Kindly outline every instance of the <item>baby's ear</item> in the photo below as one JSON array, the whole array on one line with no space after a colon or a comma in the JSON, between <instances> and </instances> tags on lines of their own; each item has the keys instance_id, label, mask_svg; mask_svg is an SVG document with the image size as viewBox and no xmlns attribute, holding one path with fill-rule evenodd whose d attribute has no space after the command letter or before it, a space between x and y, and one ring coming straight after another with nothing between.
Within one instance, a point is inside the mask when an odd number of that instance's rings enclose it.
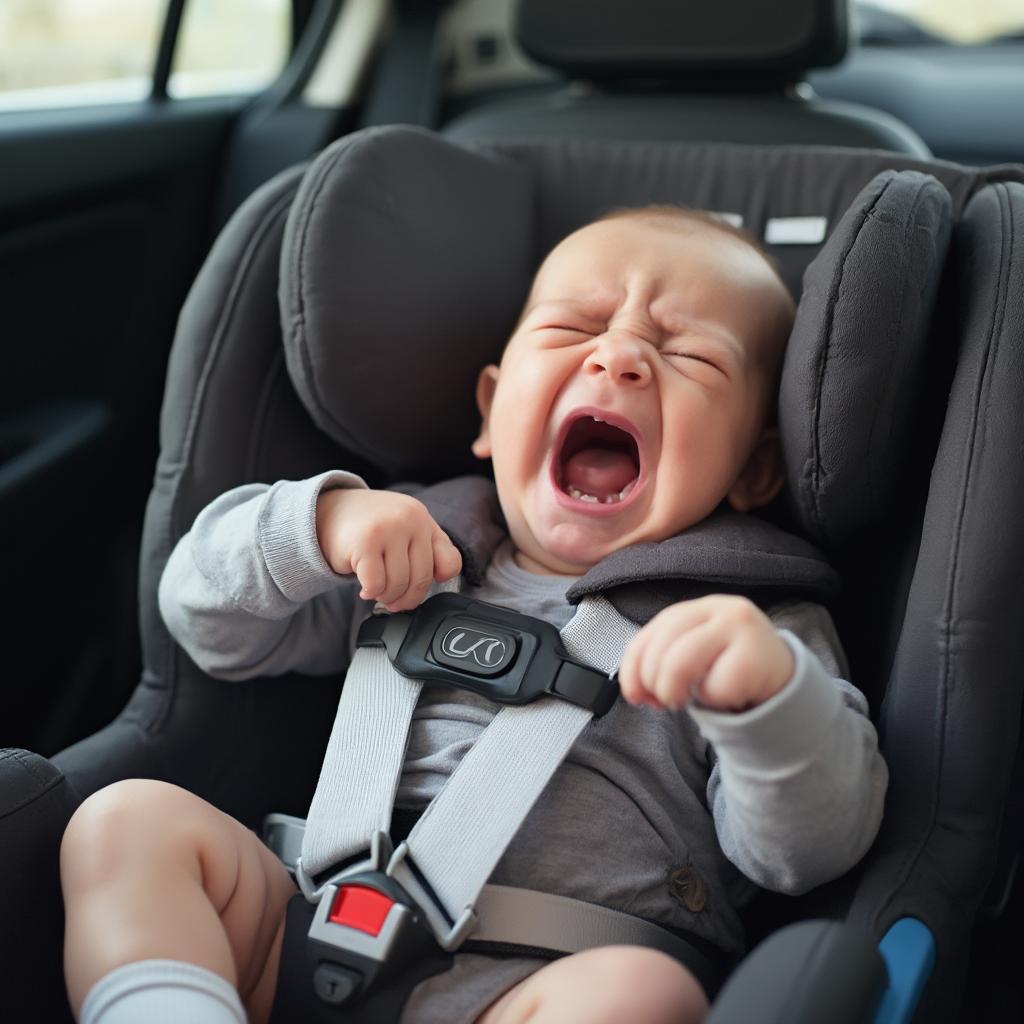
<instances>
[{"instance_id":1,"label":"baby's ear","mask_svg":"<svg viewBox=\"0 0 1024 1024\"><path fill-rule=\"evenodd\" d=\"M491 446L489 432L489 417L499 375L499 367L494 364L489 364L482 369L479 375L476 388L476 402L481 415L481 428L478 436L471 446L471 450L476 457L483 459L491 456Z\"/></svg>"},{"instance_id":2,"label":"baby's ear","mask_svg":"<svg viewBox=\"0 0 1024 1024\"><path fill-rule=\"evenodd\" d=\"M779 493L784 481L784 472L779 430L773 427L763 430L742 472L726 496L727 501L734 510L744 512L767 504Z\"/></svg>"}]
</instances>

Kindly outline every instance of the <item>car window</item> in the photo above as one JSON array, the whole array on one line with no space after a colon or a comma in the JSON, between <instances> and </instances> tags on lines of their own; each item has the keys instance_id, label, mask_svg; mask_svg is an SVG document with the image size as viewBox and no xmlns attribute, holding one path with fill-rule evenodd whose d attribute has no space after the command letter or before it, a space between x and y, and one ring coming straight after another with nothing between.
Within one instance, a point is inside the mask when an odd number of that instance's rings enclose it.
<instances>
[{"instance_id":1,"label":"car window","mask_svg":"<svg viewBox=\"0 0 1024 1024\"><path fill-rule=\"evenodd\" d=\"M138 101L149 95L168 6L166 0L1 0L0 5L0 110L77 106ZM287 58L290 41L291 0L186 0L167 89L172 97L254 92L275 78Z\"/></svg>"},{"instance_id":2,"label":"car window","mask_svg":"<svg viewBox=\"0 0 1024 1024\"><path fill-rule=\"evenodd\" d=\"M165 0L8 0L0 5L0 105L6 108L62 106L137 100L147 96L164 18Z\"/></svg>"},{"instance_id":3,"label":"car window","mask_svg":"<svg viewBox=\"0 0 1024 1024\"><path fill-rule=\"evenodd\" d=\"M279 73L287 59L290 40L291 0L189 0L186 6L168 88L169 95L176 97L253 92L270 83Z\"/></svg>"},{"instance_id":4,"label":"car window","mask_svg":"<svg viewBox=\"0 0 1024 1024\"><path fill-rule=\"evenodd\" d=\"M873 0L869 3L857 3L854 12L858 38L869 45L928 43L942 42L950 44L969 45L1024 37L1024 0L974 0L970 4L958 0Z\"/></svg>"}]
</instances>

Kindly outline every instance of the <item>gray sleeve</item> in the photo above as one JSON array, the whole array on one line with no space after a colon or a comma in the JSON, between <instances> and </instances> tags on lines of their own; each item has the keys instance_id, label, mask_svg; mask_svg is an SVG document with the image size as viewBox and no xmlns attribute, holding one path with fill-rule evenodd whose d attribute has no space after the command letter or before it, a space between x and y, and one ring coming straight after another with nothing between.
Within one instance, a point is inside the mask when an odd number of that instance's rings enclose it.
<instances>
[{"instance_id":1,"label":"gray sleeve","mask_svg":"<svg viewBox=\"0 0 1024 1024\"><path fill-rule=\"evenodd\" d=\"M826 622L835 633L826 611L823 618L793 611L806 628L806 641L784 628L779 632L794 654L795 673L784 689L763 704L744 713L724 713L690 706L690 713L718 756L706 790L722 852L750 879L765 889L796 895L837 877L853 867L869 848L879 829L888 777L863 695L847 681L832 676L811 646L820 647L833 668L845 664L841 649L820 632Z\"/></svg>"},{"instance_id":2,"label":"gray sleeve","mask_svg":"<svg viewBox=\"0 0 1024 1024\"><path fill-rule=\"evenodd\" d=\"M367 486L356 475L333 470L310 480L244 485L219 496L199 514L190 532L183 536L171 554L160 581L158 595L160 611L171 634L203 671L220 679L236 680L295 671L313 675L326 675L344 670L350 658L349 640L359 587L355 577L338 575L328 566L317 543L315 519L316 499L323 489Z\"/></svg>"}]
</instances>

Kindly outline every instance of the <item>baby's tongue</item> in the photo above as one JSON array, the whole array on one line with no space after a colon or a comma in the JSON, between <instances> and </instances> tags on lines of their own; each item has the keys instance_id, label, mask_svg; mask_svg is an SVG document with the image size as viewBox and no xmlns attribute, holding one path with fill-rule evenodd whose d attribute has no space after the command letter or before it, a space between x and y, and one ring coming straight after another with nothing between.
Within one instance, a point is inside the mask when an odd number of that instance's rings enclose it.
<instances>
[{"instance_id":1,"label":"baby's tongue","mask_svg":"<svg viewBox=\"0 0 1024 1024\"><path fill-rule=\"evenodd\" d=\"M637 476L636 466L632 458L622 450L598 447L591 447L580 450L567 459L564 466L564 476L566 487L570 486L583 493L592 495L602 500L609 495L618 493Z\"/></svg>"}]
</instances>

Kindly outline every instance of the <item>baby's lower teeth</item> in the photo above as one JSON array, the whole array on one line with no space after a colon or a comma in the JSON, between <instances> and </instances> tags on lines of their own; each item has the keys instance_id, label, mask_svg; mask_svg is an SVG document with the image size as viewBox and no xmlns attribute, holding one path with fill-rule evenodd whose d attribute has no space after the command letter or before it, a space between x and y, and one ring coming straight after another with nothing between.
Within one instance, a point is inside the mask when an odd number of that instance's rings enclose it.
<instances>
[{"instance_id":1,"label":"baby's lower teeth","mask_svg":"<svg viewBox=\"0 0 1024 1024\"><path fill-rule=\"evenodd\" d=\"M607 496L602 499L596 496L585 493L572 486L567 487L568 494L575 499L590 503L596 503L613 504L622 501L625 497L627 492L632 489L632 482L621 491Z\"/></svg>"}]
</instances>

